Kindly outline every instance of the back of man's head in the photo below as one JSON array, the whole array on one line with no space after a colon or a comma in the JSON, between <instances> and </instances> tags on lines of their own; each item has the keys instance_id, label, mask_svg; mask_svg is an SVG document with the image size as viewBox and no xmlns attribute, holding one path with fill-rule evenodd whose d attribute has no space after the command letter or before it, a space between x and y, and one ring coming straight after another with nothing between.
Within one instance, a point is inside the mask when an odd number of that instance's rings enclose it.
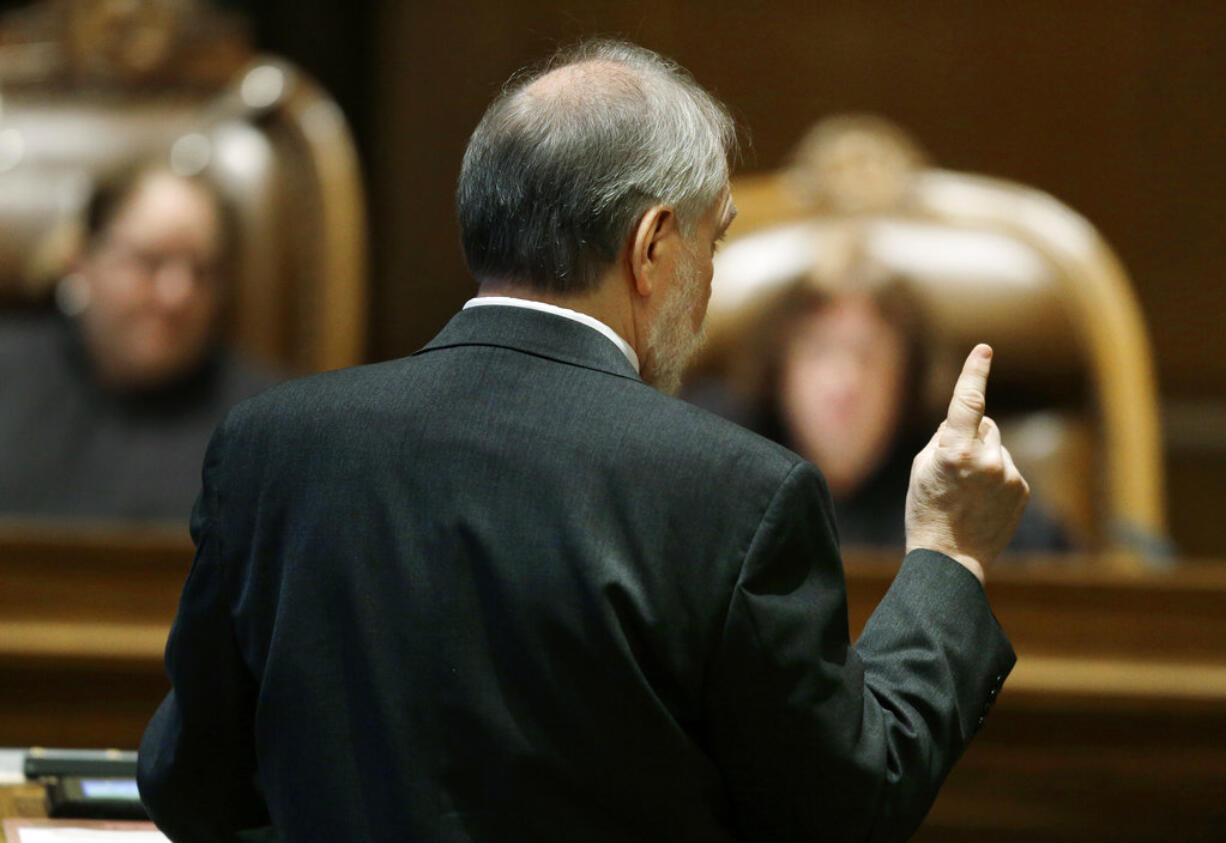
<instances>
[{"instance_id":1,"label":"back of man's head","mask_svg":"<svg viewBox=\"0 0 1226 843\"><path fill-rule=\"evenodd\" d=\"M673 207L688 234L725 188L736 147L735 124L723 105L699 86L684 69L650 51L625 42L595 40L558 53L540 69L514 78L489 108L468 142L456 199L464 249L470 271L480 279L513 282L554 294L580 294L591 290L617 256L635 223L654 203Z\"/></svg>"}]
</instances>

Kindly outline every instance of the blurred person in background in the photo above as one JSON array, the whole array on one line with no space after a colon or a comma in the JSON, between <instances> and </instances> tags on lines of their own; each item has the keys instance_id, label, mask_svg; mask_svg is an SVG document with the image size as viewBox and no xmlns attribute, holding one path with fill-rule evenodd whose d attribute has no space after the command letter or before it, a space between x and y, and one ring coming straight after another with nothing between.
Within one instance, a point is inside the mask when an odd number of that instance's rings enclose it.
<instances>
[{"instance_id":1,"label":"blurred person in background","mask_svg":"<svg viewBox=\"0 0 1226 843\"><path fill-rule=\"evenodd\" d=\"M157 163L129 164L99 181L83 212L81 243L72 270L56 289L59 312L5 318L0 327L0 514L133 520L185 520L199 486L199 467L210 432L228 407L274 383L275 377L237 359L219 343L228 288L231 237L228 215L216 191L204 179L180 176Z\"/></svg>"},{"instance_id":2,"label":"blurred person in background","mask_svg":"<svg viewBox=\"0 0 1226 843\"><path fill-rule=\"evenodd\" d=\"M844 546L901 547L906 543L903 507L914 455L924 447L936 421L924 409L929 367L922 310L906 280L869 259L857 234L848 233L840 247L820 265L768 297L743 323L724 371L695 378L685 391L688 398L796 451L820 467L832 494L840 541ZM1065 532L1033 496L1009 549L1015 551L1058 551L1070 549Z\"/></svg>"}]
</instances>

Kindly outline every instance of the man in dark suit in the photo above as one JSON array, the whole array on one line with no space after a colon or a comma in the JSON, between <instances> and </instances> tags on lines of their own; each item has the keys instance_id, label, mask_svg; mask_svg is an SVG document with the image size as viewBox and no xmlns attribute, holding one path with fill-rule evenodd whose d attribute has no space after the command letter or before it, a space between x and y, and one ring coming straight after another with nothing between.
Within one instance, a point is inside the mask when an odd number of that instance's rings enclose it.
<instances>
[{"instance_id":1,"label":"man in dark suit","mask_svg":"<svg viewBox=\"0 0 1226 843\"><path fill-rule=\"evenodd\" d=\"M652 388L673 386L704 320L714 246L735 213L727 184L734 129L724 109L680 69L631 44L585 44L508 88L487 111L466 152L458 196L465 251L482 293L412 358L293 381L235 409L213 436L192 526L198 550L166 652L173 690L152 720L140 749L140 793L155 820L175 840L224 840L269 824L282 840L683 840L900 839L915 830L949 769L980 725L1014 658L982 592L983 568L1007 542L1027 493L982 406L990 349L972 351L943 427L918 457L908 503L909 550L895 583L854 647L849 644L844 582L825 484L816 468L791 452Z\"/></svg>"}]
</instances>

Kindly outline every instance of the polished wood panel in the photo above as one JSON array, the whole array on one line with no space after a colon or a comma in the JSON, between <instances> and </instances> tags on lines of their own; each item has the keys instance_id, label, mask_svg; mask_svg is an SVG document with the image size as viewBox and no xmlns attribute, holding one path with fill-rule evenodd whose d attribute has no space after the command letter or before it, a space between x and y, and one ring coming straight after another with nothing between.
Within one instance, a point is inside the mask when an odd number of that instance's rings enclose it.
<instances>
[{"instance_id":1,"label":"polished wood panel","mask_svg":"<svg viewBox=\"0 0 1226 843\"><path fill-rule=\"evenodd\" d=\"M145 724L169 686L162 667L162 649L192 557L191 541L182 527L159 529L14 524L0 522L0 705L0 746L136 747Z\"/></svg>"},{"instance_id":2,"label":"polished wood panel","mask_svg":"<svg viewBox=\"0 0 1226 843\"><path fill-rule=\"evenodd\" d=\"M1013 641L1019 660L983 729L951 775L917 839L937 841L980 840L1218 840L1226 837L1226 638L1226 569L1218 562L1187 563L1167 573L1141 575L1091 561L1031 560L991 572L988 588L994 611ZM860 628L889 584L894 566L884 559L867 558L849 570L849 599L853 628Z\"/></svg>"},{"instance_id":3,"label":"polished wood panel","mask_svg":"<svg viewBox=\"0 0 1226 843\"><path fill-rule=\"evenodd\" d=\"M8 819L32 819L45 818L47 814L45 789L41 786L36 784L24 784L20 785L0 785L0 821ZM0 840L8 842L9 836L6 832L0 832Z\"/></svg>"}]
</instances>

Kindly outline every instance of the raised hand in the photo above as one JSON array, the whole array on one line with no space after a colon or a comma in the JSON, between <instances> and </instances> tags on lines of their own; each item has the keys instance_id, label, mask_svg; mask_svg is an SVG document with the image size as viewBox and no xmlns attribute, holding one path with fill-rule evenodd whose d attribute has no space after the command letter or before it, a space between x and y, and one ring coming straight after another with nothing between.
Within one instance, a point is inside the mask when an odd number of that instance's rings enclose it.
<instances>
[{"instance_id":1,"label":"raised hand","mask_svg":"<svg viewBox=\"0 0 1226 843\"><path fill-rule=\"evenodd\" d=\"M944 553L965 566L982 581L984 570L1009 543L1028 500L1029 488L1002 442L996 424L985 415L987 382L993 349L983 343L971 350L955 387L945 420L913 462L906 506L907 550L926 548Z\"/></svg>"}]
</instances>

